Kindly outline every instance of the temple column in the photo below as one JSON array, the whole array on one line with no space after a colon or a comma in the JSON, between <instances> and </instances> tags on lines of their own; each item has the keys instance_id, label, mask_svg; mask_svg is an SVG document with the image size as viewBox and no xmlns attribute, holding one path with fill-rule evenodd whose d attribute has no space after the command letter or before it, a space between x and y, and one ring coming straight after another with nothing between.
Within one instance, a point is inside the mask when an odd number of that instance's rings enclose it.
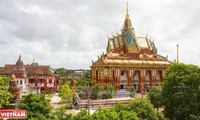
<instances>
[{"instance_id":1,"label":"temple column","mask_svg":"<svg viewBox=\"0 0 200 120\"><path fill-rule=\"evenodd\" d=\"M132 76L132 85L134 88L134 83L135 71L133 67L131 72L132 72L131 78Z\"/></svg>"},{"instance_id":2,"label":"temple column","mask_svg":"<svg viewBox=\"0 0 200 120\"><path fill-rule=\"evenodd\" d=\"M48 92L47 85L47 77L43 77L44 82L43 80L44 86L44 90L46 94Z\"/></svg>"},{"instance_id":3,"label":"temple column","mask_svg":"<svg viewBox=\"0 0 200 120\"><path fill-rule=\"evenodd\" d=\"M54 86L54 92L56 92L57 88L57 79L58 81L57 77L52 77L54 78L51 78L53 82Z\"/></svg>"},{"instance_id":4,"label":"temple column","mask_svg":"<svg viewBox=\"0 0 200 120\"><path fill-rule=\"evenodd\" d=\"M165 78L165 69L163 69L162 72L162 76L161 83L164 82Z\"/></svg>"},{"instance_id":5,"label":"temple column","mask_svg":"<svg viewBox=\"0 0 200 120\"><path fill-rule=\"evenodd\" d=\"M111 86L112 84L112 72L113 68L109 68L108 71L108 82Z\"/></svg>"},{"instance_id":6,"label":"temple column","mask_svg":"<svg viewBox=\"0 0 200 120\"><path fill-rule=\"evenodd\" d=\"M116 79L116 83L115 81L116 87L116 89L119 90L120 86L120 68L118 68L117 70Z\"/></svg>"},{"instance_id":7,"label":"temple column","mask_svg":"<svg viewBox=\"0 0 200 120\"><path fill-rule=\"evenodd\" d=\"M142 94L142 98L143 96L143 95L145 91L144 92L145 88L145 72L147 71L143 70L140 70L141 75L140 73L141 77L140 75L140 91Z\"/></svg>"},{"instance_id":8,"label":"temple column","mask_svg":"<svg viewBox=\"0 0 200 120\"><path fill-rule=\"evenodd\" d=\"M158 70L155 69L153 70L152 71L152 86L151 84L152 87L155 86L156 78L156 71Z\"/></svg>"},{"instance_id":9,"label":"temple column","mask_svg":"<svg viewBox=\"0 0 200 120\"><path fill-rule=\"evenodd\" d=\"M132 68L129 68L128 73L128 88L132 87L133 85L133 78L132 73L133 75L132 70Z\"/></svg>"},{"instance_id":10,"label":"temple column","mask_svg":"<svg viewBox=\"0 0 200 120\"><path fill-rule=\"evenodd\" d=\"M102 74L101 76L102 72L100 67L99 69L98 76L99 80L99 84L102 84L103 83L102 78Z\"/></svg>"},{"instance_id":11,"label":"temple column","mask_svg":"<svg viewBox=\"0 0 200 120\"><path fill-rule=\"evenodd\" d=\"M92 83L93 87L96 82L96 70L93 66L92 69Z\"/></svg>"}]
</instances>

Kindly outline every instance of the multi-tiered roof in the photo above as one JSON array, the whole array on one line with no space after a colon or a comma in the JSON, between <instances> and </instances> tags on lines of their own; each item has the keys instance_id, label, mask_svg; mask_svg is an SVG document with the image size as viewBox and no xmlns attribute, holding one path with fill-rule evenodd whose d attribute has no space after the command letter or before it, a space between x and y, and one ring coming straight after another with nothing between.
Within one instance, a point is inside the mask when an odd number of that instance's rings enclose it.
<instances>
[{"instance_id":1,"label":"multi-tiered roof","mask_svg":"<svg viewBox=\"0 0 200 120\"><path fill-rule=\"evenodd\" d=\"M160 55L157 53L157 49L152 39L148 36L140 37L136 36L134 29L132 26L128 11L128 4L127 2L126 14L124 24L122 28L121 33L116 35L117 36L108 37L107 52L106 54L103 53L98 59L97 61L93 63L93 65L106 64L130 64L134 64L141 65L139 64L158 65L169 65L170 63L167 59L167 57L164 57Z\"/></svg>"}]
</instances>

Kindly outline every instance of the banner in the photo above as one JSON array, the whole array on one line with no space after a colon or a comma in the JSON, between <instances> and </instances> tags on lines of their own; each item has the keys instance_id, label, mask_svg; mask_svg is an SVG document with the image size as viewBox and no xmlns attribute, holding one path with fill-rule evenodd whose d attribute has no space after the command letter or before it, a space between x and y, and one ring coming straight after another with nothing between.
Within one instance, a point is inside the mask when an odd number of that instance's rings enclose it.
<instances>
[{"instance_id":1,"label":"banner","mask_svg":"<svg viewBox=\"0 0 200 120\"><path fill-rule=\"evenodd\" d=\"M25 110L0 110L0 118L26 118L27 117L26 114L27 111Z\"/></svg>"}]
</instances>

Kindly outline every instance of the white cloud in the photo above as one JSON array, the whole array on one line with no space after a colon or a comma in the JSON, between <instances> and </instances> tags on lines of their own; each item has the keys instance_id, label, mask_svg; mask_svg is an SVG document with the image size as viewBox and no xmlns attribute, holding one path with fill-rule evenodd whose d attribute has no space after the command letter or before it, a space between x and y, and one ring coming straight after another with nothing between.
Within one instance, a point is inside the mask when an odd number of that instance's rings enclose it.
<instances>
[{"instance_id":1,"label":"white cloud","mask_svg":"<svg viewBox=\"0 0 200 120\"><path fill-rule=\"evenodd\" d=\"M116 31L119 32L123 24L125 13L126 1L118 0L111 1L105 0L98 1L88 0L80 1L82 0L61 0L57 1L39 0L14 0L16 1L8 0L1 0L0 9L0 66L11 63L15 63L20 53L21 54L26 64L30 64L34 58L41 64L45 64L50 65L55 68L61 67L65 67L70 69L83 68L89 69L92 59L96 60L99 54L106 51L107 41L107 35L116 34ZM138 36L145 36L147 33L152 36L155 40L156 45L160 54L169 56L169 59L173 61L176 57L176 44L180 44L180 58L181 62L189 63L193 64L200 65L199 56L199 47L200 17L198 14L200 7L200 1L196 0L191 1L185 0L180 1L176 0L156 0L152 1L142 0L138 1L134 0L135 1L129 1L129 12L132 23Z\"/></svg>"}]
</instances>

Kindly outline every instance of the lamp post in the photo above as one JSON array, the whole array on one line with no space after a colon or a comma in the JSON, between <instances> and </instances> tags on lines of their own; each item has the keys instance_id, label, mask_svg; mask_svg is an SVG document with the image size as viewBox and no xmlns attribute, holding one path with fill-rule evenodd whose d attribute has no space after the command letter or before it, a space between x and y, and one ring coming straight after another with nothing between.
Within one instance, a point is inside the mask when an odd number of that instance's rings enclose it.
<instances>
[{"instance_id":1,"label":"lamp post","mask_svg":"<svg viewBox=\"0 0 200 120\"><path fill-rule=\"evenodd\" d=\"M89 82L90 88L88 94L88 114L90 114L90 98L92 87L91 81L90 84Z\"/></svg>"},{"instance_id":2,"label":"lamp post","mask_svg":"<svg viewBox=\"0 0 200 120\"><path fill-rule=\"evenodd\" d=\"M88 114L90 114L90 93L88 93Z\"/></svg>"}]
</instances>

